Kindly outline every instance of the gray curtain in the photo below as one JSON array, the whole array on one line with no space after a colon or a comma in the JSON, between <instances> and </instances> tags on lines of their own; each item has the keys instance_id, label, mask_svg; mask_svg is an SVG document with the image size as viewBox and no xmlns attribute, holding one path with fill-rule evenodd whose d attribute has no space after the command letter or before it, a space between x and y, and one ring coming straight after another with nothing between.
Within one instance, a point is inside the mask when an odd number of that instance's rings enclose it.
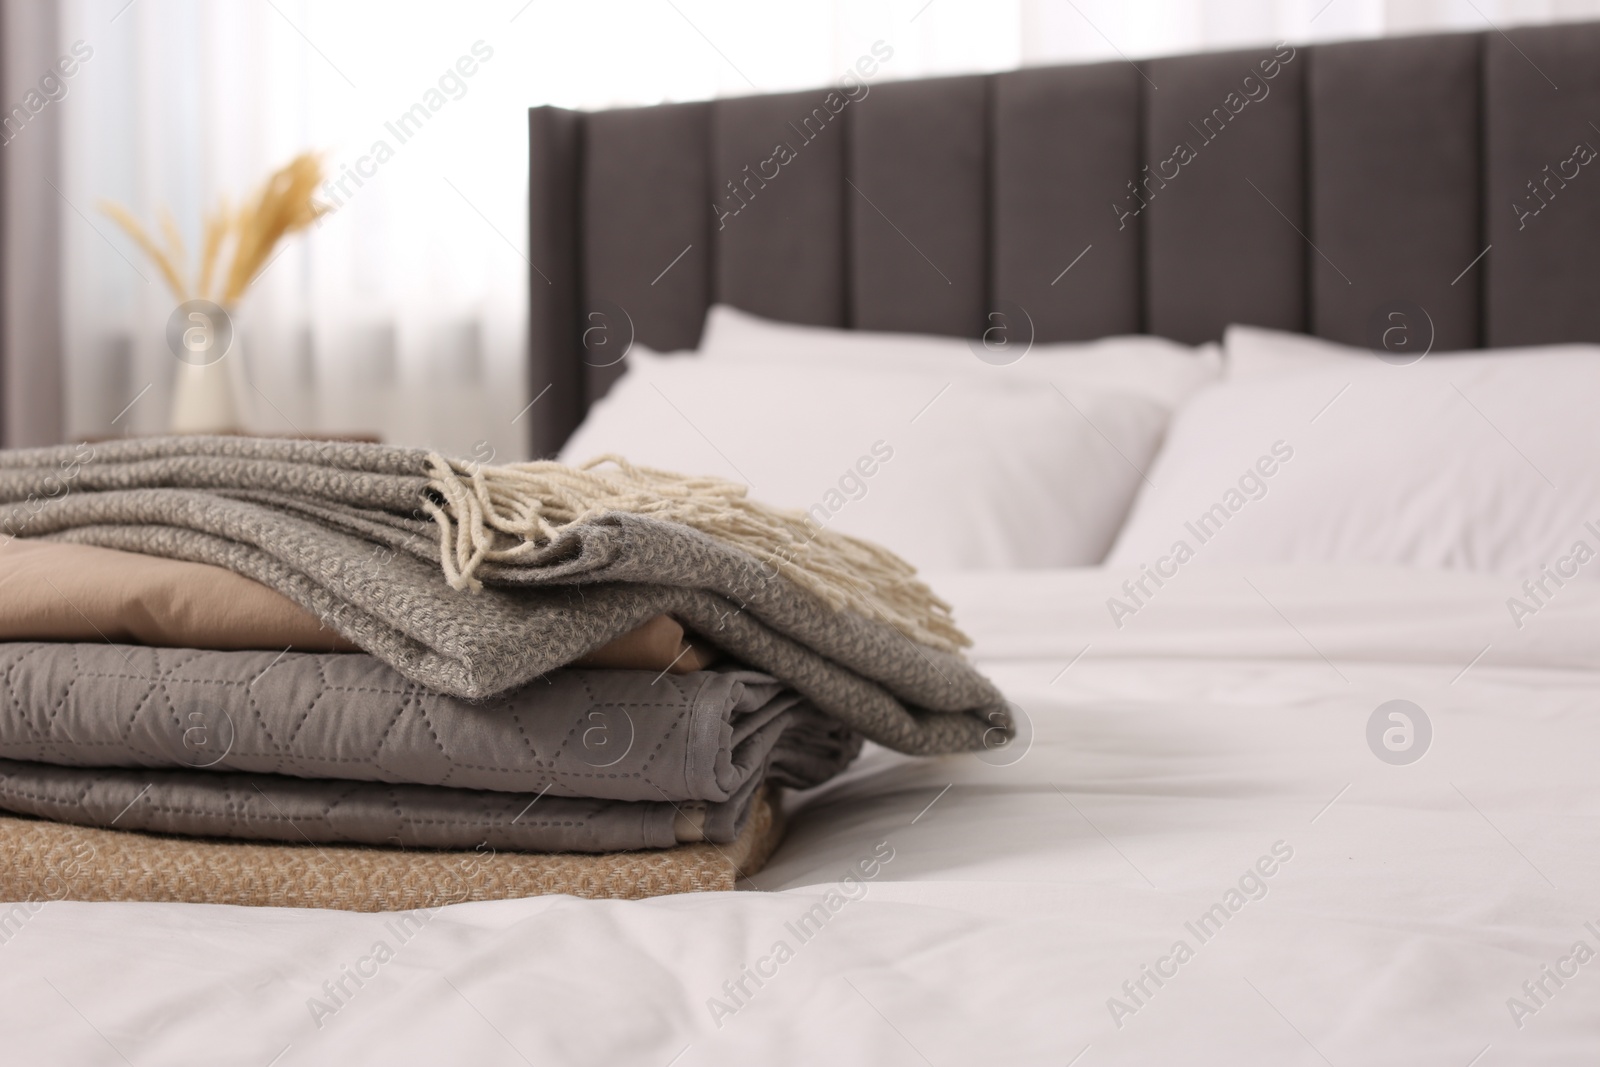
<instances>
[{"instance_id":1,"label":"gray curtain","mask_svg":"<svg viewBox=\"0 0 1600 1067\"><path fill-rule=\"evenodd\" d=\"M61 105L53 103L30 112L30 104L38 105L40 80L48 75L59 53L58 4L25 0L0 0L0 175L0 445L16 447L59 443L64 438L65 424L60 286L62 201L58 192L61 151Z\"/></svg>"}]
</instances>

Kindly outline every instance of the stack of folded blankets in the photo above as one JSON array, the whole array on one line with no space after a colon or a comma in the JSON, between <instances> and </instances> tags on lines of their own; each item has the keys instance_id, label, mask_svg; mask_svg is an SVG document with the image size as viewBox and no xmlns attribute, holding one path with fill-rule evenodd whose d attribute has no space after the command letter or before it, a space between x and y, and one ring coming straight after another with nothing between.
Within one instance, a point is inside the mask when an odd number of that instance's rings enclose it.
<instances>
[{"instance_id":1,"label":"stack of folded blankets","mask_svg":"<svg viewBox=\"0 0 1600 1067\"><path fill-rule=\"evenodd\" d=\"M579 469L546 462L487 468L409 449L327 442L184 437L0 453L0 899L174 900L386 910L553 892L623 897L730 887L763 864L783 833L778 788L815 786L844 769L866 740L925 756L1002 744L1013 732L1003 697L965 661L950 611L893 554L751 501L740 486L635 467L611 457Z\"/></svg>"}]
</instances>

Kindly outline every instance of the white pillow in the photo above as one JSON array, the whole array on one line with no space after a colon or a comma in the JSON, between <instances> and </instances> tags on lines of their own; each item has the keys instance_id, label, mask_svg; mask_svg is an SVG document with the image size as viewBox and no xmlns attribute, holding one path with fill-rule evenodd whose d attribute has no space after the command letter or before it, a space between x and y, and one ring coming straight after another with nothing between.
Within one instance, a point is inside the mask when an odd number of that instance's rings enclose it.
<instances>
[{"instance_id":1,"label":"white pillow","mask_svg":"<svg viewBox=\"0 0 1600 1067\"><path fill-rule=\"evenodd\" d=\"M1342 368L1355 362L1382 363L1373 350L1336 344L1315 337L1237 324L1227 326L1223 344L1224 376L1230 380L1244 380L1330 368Z\"/></svg>"},{"instance_id":2,"label":"white pillow","mask_svg":"<svg viewBox=\"0 0 1600 1067\"><path fill-rule=\"evenodd\" d=\"M852 368L883 370L917 370L939 374L976 373L992 380L1055 381L1143 396L1171 410L1222 373L1221 348L1213 343L1196 348L1148 335L1110 337L1088 342L1023 345L1015 362L991 362L980 358L967 338L849 330L774 322L725 305L715 305L709 310L699 352L708 358L742 361L788 361L811 365L842 363ZM1020 335L1002 329L1005 320L996 319L991 336L991 359L998 361L1010 354L998 346Z\"/></svg>"},{"instance_id":3,"label":"white pillow","mask_svg":"<svg viewBox=\"0 0 1600 1067\"><path fill-rule=\"evenodd\" d=\"M988 379L975 374L937 375L917 371L821 369L813 363L720 361L690 355L663 357L635 344L625 374L593 409L560 454L569 463L612 452L641 465L719 476L748 484L755 499L807 512L821 526L877 541L921 568L1055 567L1096 563L1104 556L1159 445L1167 413L1140 396L1068 385Z\"/></svg>"},{"instance_id":4,"label":"white pillow","mask_svg":"<svg viewBox=\"0 0 1600 1067\"><path fill-rule=\"evenodd\" d=\"M1585 541L1585 559L1600 549L1600 502L1600 434L1595 433L1595 405L1600 399L1600 346L1574 345L1433 356L1404 367L1385 363L1368 352L1301 337L1286 337L1275 355L1266 331L1229 330L1228 341L1244 338L1253 372L1284 356L1271 371L1230 380L1199 393L1174 419L1164 448L1107 563L1118 568L1154 567L1161 577L1191 562L1201 565L1360 563L1494 571L1535 579L1547 564L1571 578L1572 564L1558 564ZM1294 372L1281 364L1303 357L1319 368Z\"/></svg>"}]
</instances>

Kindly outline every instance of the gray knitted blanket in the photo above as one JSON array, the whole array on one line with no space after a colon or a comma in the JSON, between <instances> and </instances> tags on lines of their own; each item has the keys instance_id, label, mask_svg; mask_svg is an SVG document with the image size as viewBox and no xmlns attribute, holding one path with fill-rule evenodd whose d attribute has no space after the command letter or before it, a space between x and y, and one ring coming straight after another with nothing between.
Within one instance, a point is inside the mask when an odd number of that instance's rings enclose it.
<instances>
[{"instance_id":1,"label":"gray knitted blanket","mask_svg":"<svg viewBox=\"0 0 1600 1067\"><path fill-rule=\"evenodd\" d=\"M880 744L915 755L962 751L1003 742L1013 728L1001 693L960 657L916 643L891 626L828 606L746 552L687 527L620 511L563 527L552 543L517 564L487 563L476 572L485 587L478 593L456 591L444 580L437 529L420 508L429 495L426 452L391 447L303 441L183 437L0 452L0 535L50 538L219 565L268 585L320 616L324 623L407 678L431 690L473 701L497 697L574 660L658 614L671 614L700 637L793 688L822 711Z\"/></svg>"}]
</instances>

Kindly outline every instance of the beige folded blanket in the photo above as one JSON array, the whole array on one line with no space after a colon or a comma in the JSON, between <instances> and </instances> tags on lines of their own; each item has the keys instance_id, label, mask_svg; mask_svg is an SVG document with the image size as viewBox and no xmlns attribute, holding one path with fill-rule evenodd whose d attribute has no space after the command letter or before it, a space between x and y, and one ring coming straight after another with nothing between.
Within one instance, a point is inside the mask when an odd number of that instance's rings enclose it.
<instances>
[{"instance_id":1,"label":"beige folded blanket","mask_svg":"<svg viewBox=\"0 0 1600 1067\"><path fill-rule=\"evenodd\" d=\"M411 851L383 848L245 843L88 828L34 819L0 816L0 928L53 900L171 902L287 907L309 907L371 912L429 909L455 903L561 893L590 898L637 899L674 893L733 890L738 880L760 871L783 837L782 808L763 790L739 838L727 845L691 844L665 849L601 854L497 853L487 848L474 851Z\"/></svg>"},{"instance_id":2,"label":"beige folded blanket","mask_svg":"<svg viewBox=\"0 0 1600 1067\"><path fill-rule=\"evenodd\" d=\"M252 650L327 652L357 652L359 647L322 625L316 616L273 589L218 566L77 544L14 539L0 543L0 641L92 641L225 651ZM711 661L710 649L687 642L681 624L662 614L580 658L574 665L593 668L667 670L680 674L702 669Z\"/></svg>"}]
</instances>

